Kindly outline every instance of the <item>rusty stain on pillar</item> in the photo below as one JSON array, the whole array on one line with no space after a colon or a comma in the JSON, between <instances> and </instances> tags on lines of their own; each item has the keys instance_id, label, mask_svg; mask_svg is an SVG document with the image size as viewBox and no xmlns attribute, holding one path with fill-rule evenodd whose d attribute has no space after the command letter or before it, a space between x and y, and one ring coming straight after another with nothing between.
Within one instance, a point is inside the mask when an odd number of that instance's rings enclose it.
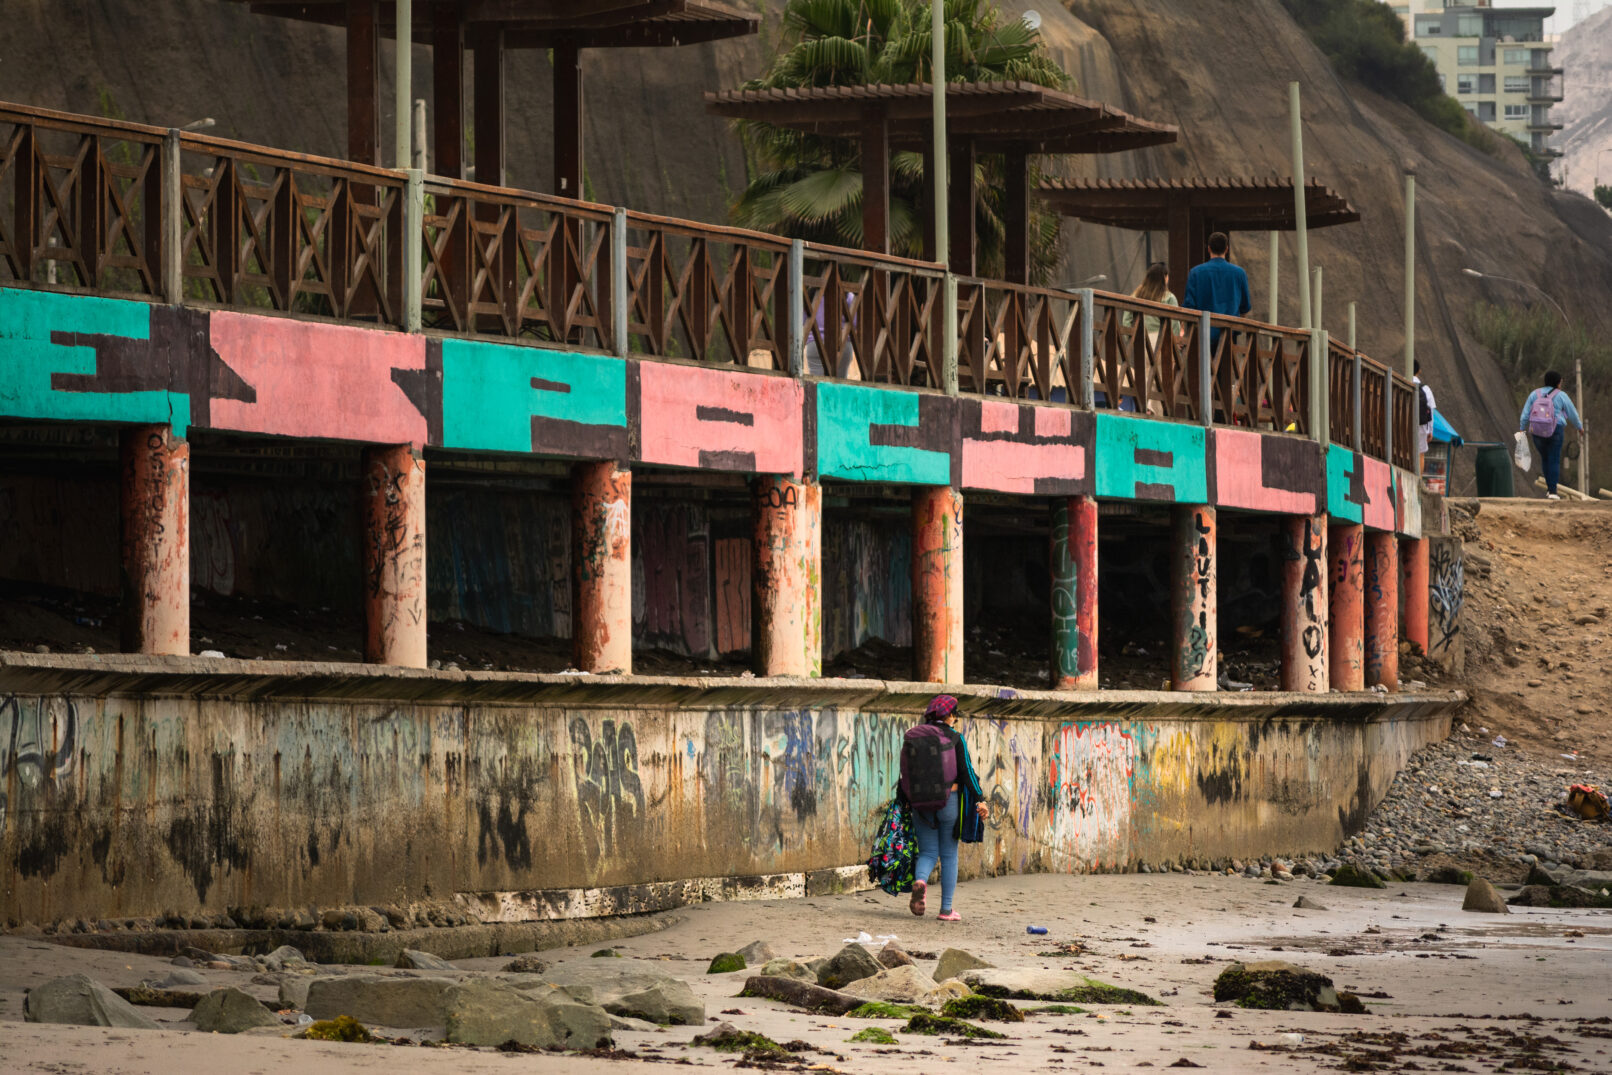
<instances>
[{"instance_id":1,"label":"rusty stain on pillar","mask_svg":"<svg viewBox=\"0 0 1612 1075\"><path fill-rule=\"evenodd\" d=\"M1173 508L1172 593L1172 622L1174 626L1171 687L1177 691L1215 691L1217 687L1217 577L1216 560L1217 526L1216 511L1212 506L1192 505Z\"/></svg>"},{"instance_id":2,"label":"rusty stain on pillar","mask_svg":"<svg viewBox=\"0 0 1612 1075\"><path fill-rule=\"evenodd\" d=\"M1086 496L1060 498L1054 502L1051 537L1052 672L1053 688L1064 690L1098 690L1098 514L1096 498Z\"/></svg>"},{"instance_id":3,"label":"rusty stain on pillar","mask_svg":"<svg viewBox=\"0 0 1612 1075\"><path fill-rule=\"evenodd\" d=\"M1429 543L1426 538L1404 540L1399 551L1403 576L1403 606L1402 629L1404 638L1426 654L1429 643Z\"/></svg>"},{"instance_id":4,"label":"rusty stain on pillar","mask_svg":"<svg viewBox=\"0 0 1612 1075\"><path fill-rule=\"evenodd\" d=\"M1280 677L1281 689L1290 692L1325 692L1330 688L1327 646L1328 616L1326 544L1327 538L1327 515L1296 516L1283 519L1282 608L1282 643Z\"/></svg>"},{"instance_id":5,"label":"rusty stain on pillar","mask_svg":"<svg viewBox=\"0 0 1612 1075\"><path fill-rule=\"evenodd\" d=\"M120 499L122 604L121 609L121 647L126 652L153 655L188 655L190 651L189 443L174 436L168 425L143 425L124 430L120 437L121 490Z\"/></svg>"},{"instance_id":6,"label":"rusty stain on pillar","mask_svg":"<svg viewBox=\"0 0 1612 1075\"><path fill-rule=\"evenodd\" d=\"M573 586L574 594L573 659L576 668L585 672L632 674L631 569L631 473L613 462L579 463L574 469L573 496Z\"/></svg>"},{"instance_id":7,"label":"rusty stain on pillar","mask_svg":"<svg viewBox=\"0 0 1612 1075\"><path fill-rule=\"evenodd\" d=\"M365 658L370 663L421 668L427 667L427 632L425 534L425 475L423 461L408 444L365 449L362 460L364 488Z\"/></svg>"},{"instance_id":8,"label":"rusty stain on pillar","mask_svg":"<svg viewBox=\"0 0 1612 1075\"><path fill-rule=\"evenodd\" d=\"M912 574L914 677L919 682L963 683L964 602L963 581L963 500L960 491L947 487L921 487L914 492L912 507Z\"/></svg>"},{"instance_id":9,"label":"rusty stain on pillar","mask_svg":"<svg viewBox=\"0 0 1612 1075\"><path fill-rule=\"evenodd\" d=\"M1399 680L1399 576L1397 536L1390 532L1372 532L1366 538L1364 593L1364 676L1367 687L1380 685L1389 690L1397 690Z\"/></svg>"},{"instance_id":10,"label":"rusty stain on pillar","mask_svg":"<svg viewBox=\"0 0 1612 1075\"><path fill-rule=\"evenodd\" d=\"M754 590L752 636L756 673L763 676L819 677L822 669L821 573L821 485L781 476L761 476L754 480Z\"/></svg>"},{"instance_id":11,"label":"rusty stain on pillar","mask_svg":"<svg viewBox=\"0 0 1612 1075\"><path fill-rule=\"evenodd\" d=\"M1330 675L1332 689L1339 691L1364 691L1364 527L1359 524L1338 524L1331 526L1328 537L1329 639Z\"/></svg>"}]
</instances>

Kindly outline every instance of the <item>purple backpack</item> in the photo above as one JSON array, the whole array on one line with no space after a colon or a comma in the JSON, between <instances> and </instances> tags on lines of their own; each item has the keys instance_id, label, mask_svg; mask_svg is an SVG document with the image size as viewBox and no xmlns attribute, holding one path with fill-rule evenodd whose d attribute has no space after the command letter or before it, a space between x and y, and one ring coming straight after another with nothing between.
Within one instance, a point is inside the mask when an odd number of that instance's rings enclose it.
<instances>
[{"instance_id":1,"label":"purple backpack","mask_svg":"<svg viewBox=\"0 0 1612 1075\"><path fill-rule=\"evenodd\" d=\"M961 737L946 724L926 722L912 727L905 733L900 763L900 790L915 811L934 812L946 806L960 770L957 747Z\"/></svg>"},{"instance_id":2,"label":"purple backpack","mask_svg":"<svg viewBox=\"0 0 1612 1075\"><path fill-rule=\"evenodd\" d=\"M1557 426L1553 397L1556 390L1552 389L1539 392L1534 398L1528 413L1528 429L1532 435L1543 438L1553 437Z\"/></svg>"}]
</instances>

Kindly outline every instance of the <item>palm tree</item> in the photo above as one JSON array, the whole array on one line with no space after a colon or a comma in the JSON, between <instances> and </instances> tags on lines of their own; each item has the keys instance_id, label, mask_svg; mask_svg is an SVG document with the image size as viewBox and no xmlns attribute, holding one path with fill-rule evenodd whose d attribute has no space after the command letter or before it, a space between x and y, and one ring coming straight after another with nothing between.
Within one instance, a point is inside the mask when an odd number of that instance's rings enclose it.
<instances>
[{"instance_id":1,"label":"palm tree","mask_svg":"<svg viewBox=\"0 0 1612 1075\"><path fill-rule=\"evenodd\" d=\"M784 12L787 44L764 76L745 84L748 90L930 81L931 23L929 0L788 0ZM738 124L752 164L752 178L733 206L734 221L744 226L806 240L855 247L862 246L862 174L857 143L852 139L816 136L751 121ZM1070 79L1043 53L1037 31L1021 20L1005 20L993 0L945 0L946 71L949 81L970 82L1021 80L1056 88L1066 87ZM930 212L921 154L905 150L891 155L889 238L891 252L912 258L921 255L923 215ZM981 156L976 167L977 267L982 274L1001 276L1004 267L1003 160ZM1031 278L1044 281L1055 267L1060 217L1032 209Z\"/></svg>"}]
</instances>

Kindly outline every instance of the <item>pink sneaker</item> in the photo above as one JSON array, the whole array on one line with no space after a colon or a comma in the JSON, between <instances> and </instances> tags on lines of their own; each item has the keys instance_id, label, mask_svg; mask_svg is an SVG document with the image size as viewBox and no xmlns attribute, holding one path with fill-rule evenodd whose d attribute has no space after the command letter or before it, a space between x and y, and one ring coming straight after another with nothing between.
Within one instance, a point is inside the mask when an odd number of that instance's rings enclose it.
<instances>
[{"instance_id":1,"label":"pink sneaker","mask_svg":"<svg viewBox=\"0 0 1612 1075\"><path fill-rule=\"evenodd\" d=\"M937 917L937 921L948 922L959 922L962 920L960 915L954 910L940 913Z\"/></svg>"},{"instance_id":2,"label":"pink sneaker","mask_svg":"<svg viewBox=\"0 0 1612 1075\"><path fill-rule=\"evenodd\" d=\"M913 915L921 917L925 914L926 903L925 899L927 884L923 881L914 881L909 907Z\"/></svg>"}]
</instances>

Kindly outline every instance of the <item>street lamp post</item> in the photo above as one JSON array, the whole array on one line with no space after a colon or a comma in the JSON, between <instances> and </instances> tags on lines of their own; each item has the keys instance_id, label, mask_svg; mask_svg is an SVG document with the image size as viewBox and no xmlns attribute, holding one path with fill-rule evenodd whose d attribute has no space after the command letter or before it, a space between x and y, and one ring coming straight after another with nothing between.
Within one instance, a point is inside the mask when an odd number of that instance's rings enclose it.
<instances>
[{"instance_id":1,"label":"street lamp post","mask_svg":"<svg viewBox=\"0 0 1612 1075\"><path fill-rule=\"evenodd\" d=\"M1573 341L1571 322L1562 305L1550 294L1538 286L1522 280L1479 271L1470 267L1462 268L1463 274L1481 279L1489 279L1531 289L1548 302L1561 319L1574 355L1575 383L1575 392L1581 415L1587 411L1583 391L1582 360ZM1580 456L1578 460L1579 492L1587 497L1589 485L1587 473L1589 452L1587 431L1580 430Z\"/></svg>"}]
</instances>

